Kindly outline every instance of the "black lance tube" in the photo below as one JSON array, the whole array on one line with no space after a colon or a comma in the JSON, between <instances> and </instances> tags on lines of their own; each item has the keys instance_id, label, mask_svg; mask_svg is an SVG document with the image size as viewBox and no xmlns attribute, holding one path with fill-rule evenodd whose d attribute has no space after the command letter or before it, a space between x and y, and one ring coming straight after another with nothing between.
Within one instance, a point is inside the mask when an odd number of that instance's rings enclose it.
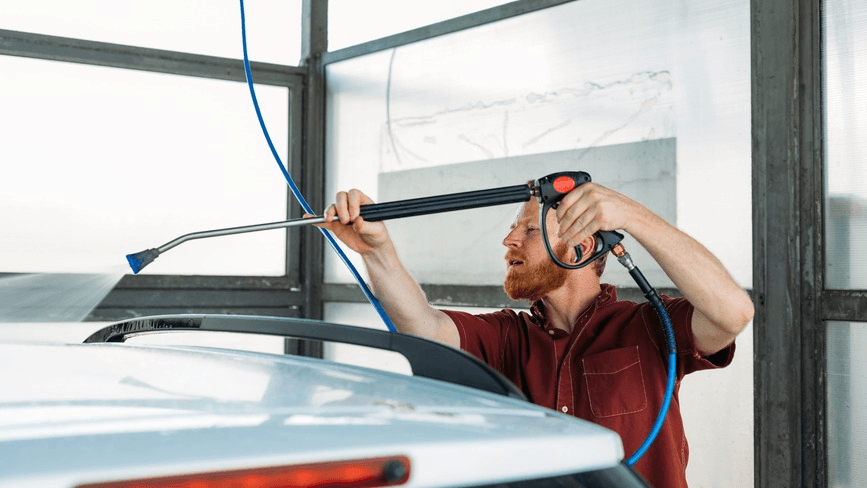
<instances>
[{"instance_id":1,"label":"black lance tube","mask_svg":"<svg viewBox=\"0 0 867 488\"><path fill-rule=\"evenodd\" d=\"M457 193L366 205L360 207L360 214L366 221L378 221L423 215L507 204L528 201L532 196L533 191L530 185L524 184L506 187Z\"/></svg>"}]
</instances>

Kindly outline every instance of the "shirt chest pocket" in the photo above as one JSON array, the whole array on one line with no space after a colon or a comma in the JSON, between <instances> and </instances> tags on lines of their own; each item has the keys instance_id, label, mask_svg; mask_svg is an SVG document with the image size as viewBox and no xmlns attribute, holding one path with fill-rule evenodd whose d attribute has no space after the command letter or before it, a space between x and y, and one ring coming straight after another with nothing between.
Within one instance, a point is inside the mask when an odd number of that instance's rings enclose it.
<instances>
[{"instance_id":1,"label":"shirt chest pocket","mask_svg":"<svg viewBox=\"0 0 867 488\"><path fill-rule=\"evenodd\" d=\"M647 407L647 401L639 353L637 346L629 346L599 353L582 358L585 382L591 411L596 418L603 418L640 412Z\"/></svg>"}]
</instances>

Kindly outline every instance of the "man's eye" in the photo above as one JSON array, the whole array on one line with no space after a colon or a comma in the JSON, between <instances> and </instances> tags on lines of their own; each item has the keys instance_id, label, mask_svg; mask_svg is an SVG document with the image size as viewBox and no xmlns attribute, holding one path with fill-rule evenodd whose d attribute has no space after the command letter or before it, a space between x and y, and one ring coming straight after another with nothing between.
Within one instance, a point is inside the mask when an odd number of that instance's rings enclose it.
<instances>
[{"instance_id":1,"label":"man's eye","mask_svg":"<svg viewBox=\"0 0 867 488\"><path fill-rule=\"evenodd\" d=\"M538 231L540 229L537 227L528 227L527 229L527 233L530 233Z\"/></svg>"}]
</instances>

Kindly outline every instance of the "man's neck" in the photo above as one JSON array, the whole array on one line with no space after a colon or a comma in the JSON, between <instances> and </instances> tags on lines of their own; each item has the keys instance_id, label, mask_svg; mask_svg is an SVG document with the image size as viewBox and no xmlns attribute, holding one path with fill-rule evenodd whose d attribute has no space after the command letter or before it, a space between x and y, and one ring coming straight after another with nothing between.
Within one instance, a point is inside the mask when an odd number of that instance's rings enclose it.
<instances>
[{"instance_id":1,"label":"man's neck","mask_svg":"<svg viewBox=\"0 0 867 488\"><path fill-rule=\"evenodd\" d=\"M578 318L588 307L592 305L596 298L601 292L601 286L599 280L585 279L570 279L561 287L541 298L545 308L545 315L552 326L571 333Z\"/></svg>"}]
</instances>

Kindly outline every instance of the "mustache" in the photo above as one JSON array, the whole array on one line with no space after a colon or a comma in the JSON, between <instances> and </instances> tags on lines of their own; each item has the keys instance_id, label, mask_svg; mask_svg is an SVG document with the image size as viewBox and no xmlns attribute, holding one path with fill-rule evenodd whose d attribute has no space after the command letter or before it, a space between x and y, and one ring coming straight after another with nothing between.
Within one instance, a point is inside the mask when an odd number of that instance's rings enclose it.
<instances>
[{"instance_id":1,"label":"mustache","mask_svg":"<svg viewBox=\"0 0 867 488\"><path fill-rule=\"evenodd\" d=\"M504 259L507 263L513 261L517 261L526 262L526 256L522 253L514 251L509 251L505 254Z\"/></svg>"}]
</instances>

